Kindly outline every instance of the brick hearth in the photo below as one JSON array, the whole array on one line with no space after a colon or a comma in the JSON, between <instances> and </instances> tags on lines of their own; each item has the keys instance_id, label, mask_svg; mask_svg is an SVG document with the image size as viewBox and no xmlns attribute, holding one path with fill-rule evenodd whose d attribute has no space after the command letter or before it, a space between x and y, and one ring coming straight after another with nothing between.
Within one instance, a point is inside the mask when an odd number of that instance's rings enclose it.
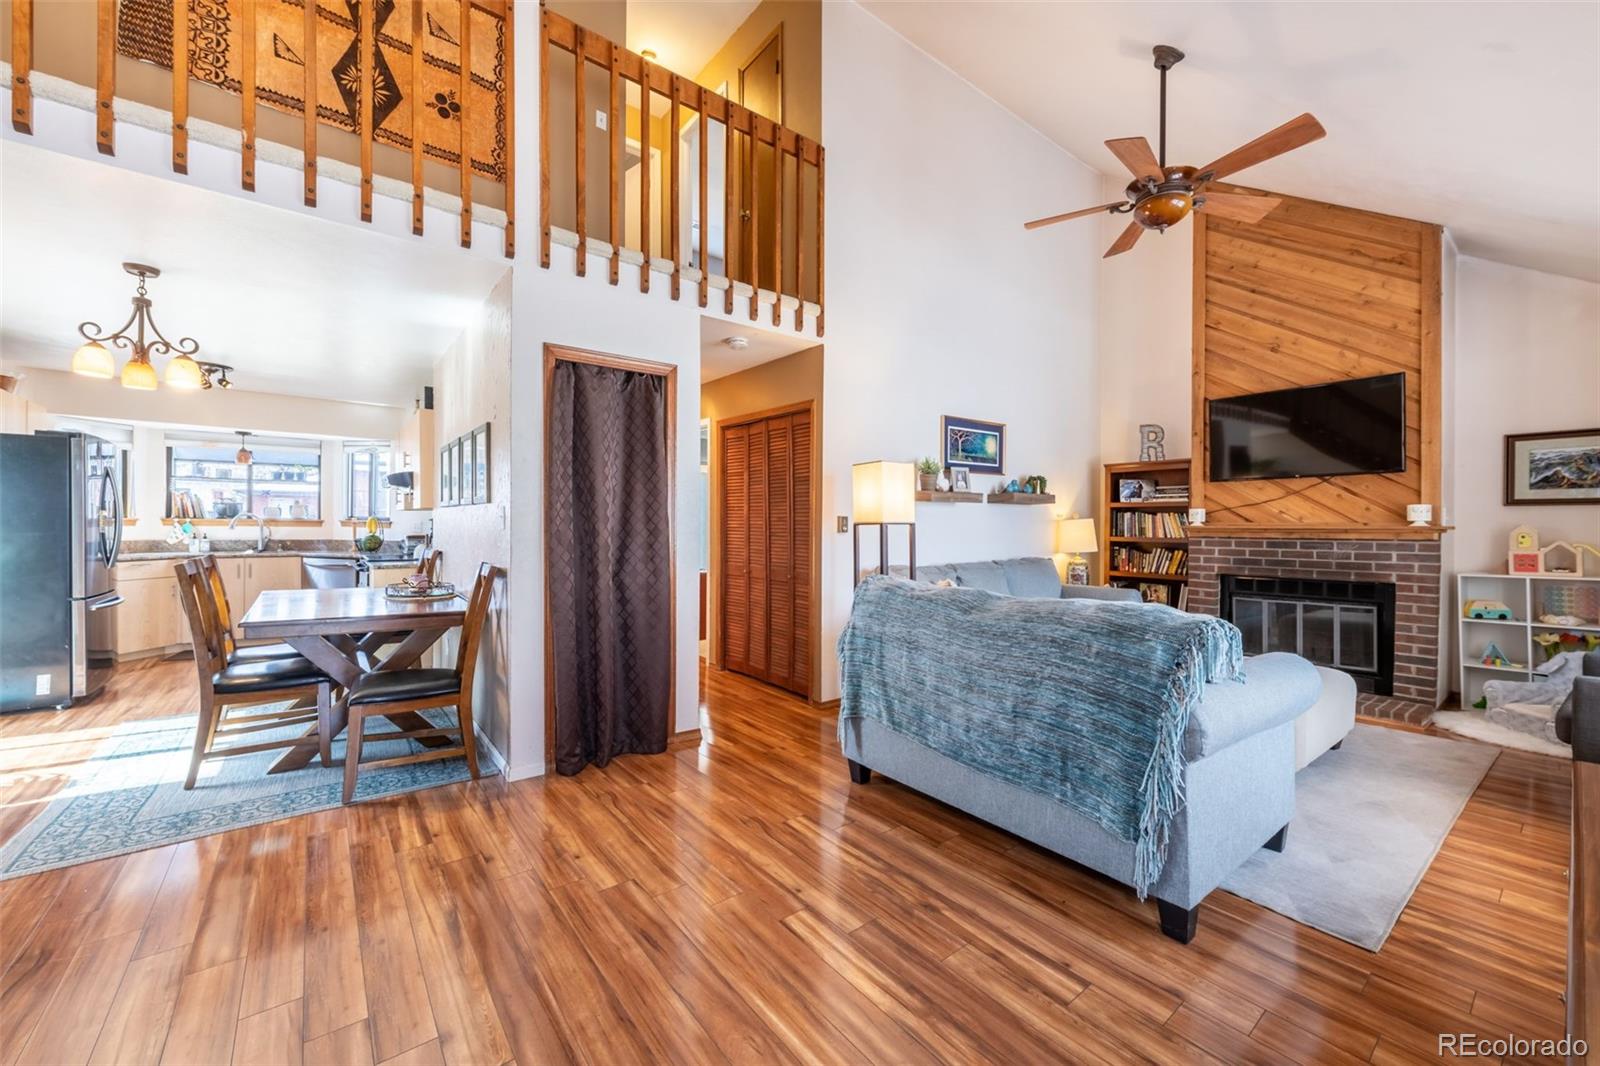
<instances>
[{"instance_id":1,"label":"brick hearth","mask_svg":"<svg viewBox=\"0 0 1600 1066\"><path fill-rule=\"evenodd\" d=\"M1315 540L1208 537L1195 527L1190 530L1188 609L1198 613L1219 614L1221 575L1377 582L1392 582L1396 584L1394 681L1392 697L1362 695L1359 710L1365 715L1419 722L1436 708L1440 643L1439 620L1441 581L1440 544L1436 541L1392 540Z\"/></svg>"}]
</instances>

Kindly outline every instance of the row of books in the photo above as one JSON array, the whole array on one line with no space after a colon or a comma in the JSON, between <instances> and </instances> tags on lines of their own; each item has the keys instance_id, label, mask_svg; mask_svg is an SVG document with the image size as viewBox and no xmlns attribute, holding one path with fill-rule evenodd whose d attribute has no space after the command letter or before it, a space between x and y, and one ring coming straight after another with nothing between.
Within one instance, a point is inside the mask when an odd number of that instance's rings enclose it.
<instances>
[{"instance_id":1,"label":"row of books","mask_svg":"<svg viewBox=\"0 0 1600 1066\"><path fill-rule=\"evenodd\" d=\"M1119 587L1129 587L1136 588L1144 602L1173 606L1180 610L1187 610L1188 587L1154 582L1118 582Z\"/></svg>"},{"instance_id":2,"label":"row of books","mask_svg":"<svg viewBox=\"0 0 1600 1066\"><path fill-rule=\"evenodd\" d=\"M1164 549L1144 550L1115 545L1110 552L1111 570L1170 575L1183 575L1186 571L1186 549Z\"/></svg>"},{"instance_id":3,"label":"row of books","mask_svg":"<svg viewBox=\"0 0 1600 1066\"><path fill-rule=\"evenodd\" d=\"M205 517L202 506L198 498L191 490L173 490L171 494L169 510L169 517L183 519L193 519Z\"/></svg>"},{"instance_id":4,"label":"row of books","mask_svg":"<svg viewBox=\"0 0 1600 1066\"><path fill-rule=\"evenodd\" d=\"M1162 486L1158 485L1152 491L1148 499L1155 502L1187 502L1189 495L1189 487L1185 485L1172 485Z\"/></svg>"},{"instance_id":5,"label":"row of books","mask_svg":"<svg viewBox=\"0 0 1600 1066\"><path fill-rule=\"evenodd\" d=\"M1116 536L1167 538L1182 538L1186 536L1187 516L1180 512L1145 512L1127 510L1114 513L1111 518L1112 534Z\"/></svg>"}]
</instances>

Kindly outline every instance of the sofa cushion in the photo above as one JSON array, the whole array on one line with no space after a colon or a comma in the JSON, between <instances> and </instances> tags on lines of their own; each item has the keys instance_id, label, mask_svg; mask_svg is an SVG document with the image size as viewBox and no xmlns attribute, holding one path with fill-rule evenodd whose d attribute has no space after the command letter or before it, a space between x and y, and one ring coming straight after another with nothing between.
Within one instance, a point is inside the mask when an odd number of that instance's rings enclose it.
<instances>
[{"instance_id":1,"label":"sofa cushion","mask_svg":"<svg viewBox=\"0 0 1600 1066\"><path fill-rule=\"evenodd\" d=\"M1269 653L1244 659L1245 682L1216 682L1207 684L1192 713L1185 735L1185 754L1191 760L1214 754L1242 739L1299 717L1317 701L1323 684L1317 668L1305 658L1289 653Z\"/></svg>"},{"instance_id":2,"label":"sofa cushion","mask_svg":"<svg viewBox=\"0 0 1600 1066\"><path fill-rule=\"evenodd\" d=\"M961 586L978 589L1002 595L1010 595L1005 573L999 563L987 561L952 564L956 579Z\"/></svg>"},{"instance_id":3,"label":"sofa cushion","mask_svg":"<svg viewBox=\"0 0 1600 1066\"><path fill-rule=\"evenodd\" d=\"M1101 600L1115 602L1139 602L1142 598L1136 589L1117 587L1081 585L1063 585L1060 591L1061 598L1070 599Z\"/></svg>"},{"instance_id":4,"label":"sofa cushion","mask_svg":"<svg viewBox=\"0 0 1600 1066\"><path fill-rule=\"evenodd\" d=\"M1006 578L1009 594L1017 597L1057 599L1061 597L1061 581L1053 560L1039 557L1000 560L999 564Z\"/></svg>"}]
</instances>

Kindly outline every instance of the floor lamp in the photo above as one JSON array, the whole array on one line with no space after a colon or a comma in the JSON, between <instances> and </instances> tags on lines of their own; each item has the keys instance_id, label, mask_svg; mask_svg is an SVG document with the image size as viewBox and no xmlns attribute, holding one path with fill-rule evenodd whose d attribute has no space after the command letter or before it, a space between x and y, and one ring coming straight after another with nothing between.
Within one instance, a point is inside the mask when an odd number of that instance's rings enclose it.
<instances>
[{"instance_id":1,"label":"floor lamp","mask_svg":"<svg viewBox=\"0 0 1600 1066\"><path fill-rule=\"evenodd\" d=\"M908 526L909 544L909 577L915 579L915 473L912 463L877 460L854 464L852 471L853 562L853 584L859 584L861 579L860 552L860 530L863 525L876 525L879 530L879 573L888 574L888 531L891 524Z\"/></svg>"}]
</instances>

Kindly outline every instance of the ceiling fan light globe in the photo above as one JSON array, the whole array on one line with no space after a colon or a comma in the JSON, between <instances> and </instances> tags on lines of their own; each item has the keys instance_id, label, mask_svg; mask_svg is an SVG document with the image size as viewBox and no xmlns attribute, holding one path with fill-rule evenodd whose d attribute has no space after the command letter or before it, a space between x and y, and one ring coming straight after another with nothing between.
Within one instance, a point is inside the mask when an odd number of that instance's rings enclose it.
<instances>
[{"instance_id":1,"label":"ceiling fan light globe","mask_svg":"<svg viewBox=\"0 0 1600 1066\"><path fill-rule=\"evenodd\" d=\"M166 385L181 390L198 390L205 384L204 376L198 364L190 356L179 354L168 364L164 378Z\"/></svg>"},{"instance_id":2,"label":"ceiling fan light globe","mask_svg":"<svg viewBox=\"0 0 1600 1066\"><path fill-rule=\"evenodd\" d=\"M71 371L76 374L99 379L110 379L115 376L115 366L112 354L101 344L91 341L81 346L74 352L71 362Z\"/></svg>"},{"instance_id":3,"label":"ceiling fan light globe","mask_svg":"<svg viewBox=\"0 0 1600 1066\"><path fill-rule=\"evenodd\" d=\"M1132 212L1134 220L1146 229L1163 230L1179 222L1189 214L1193 206L1191 194L1184 192L1166 192L1147 197L1136 204Z\"/></svg>"},{"instance_id":4,"label":"ceiling fan light globe","mask_svg":"<svg viewBox=\"0 0 1600 1066\"><path fill-rule=\"evenodd\" d=\"M159 378L152 364L145 358L130 359L123 369L120 380L123 387L143 391L152 391L158 388Z\"/></svg>"}]
</instances>

